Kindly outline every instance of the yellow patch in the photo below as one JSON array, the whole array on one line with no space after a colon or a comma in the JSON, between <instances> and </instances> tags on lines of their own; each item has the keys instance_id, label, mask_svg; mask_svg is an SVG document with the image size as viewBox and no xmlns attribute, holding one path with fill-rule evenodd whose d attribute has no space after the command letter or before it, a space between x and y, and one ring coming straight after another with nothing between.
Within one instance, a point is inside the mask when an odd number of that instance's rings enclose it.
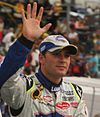
<instances>
[{"instance_id":1,"label":"yellow patch","mask_svg":"<svg viewBox=\"0 0 100 117\"><path fill-rule=\"evenodd\" d=\"M42 92L43 88L43 85L41 85L34 91L33 91L31 95L32 99L41 99Z\"/></svg>"}]
</instances>

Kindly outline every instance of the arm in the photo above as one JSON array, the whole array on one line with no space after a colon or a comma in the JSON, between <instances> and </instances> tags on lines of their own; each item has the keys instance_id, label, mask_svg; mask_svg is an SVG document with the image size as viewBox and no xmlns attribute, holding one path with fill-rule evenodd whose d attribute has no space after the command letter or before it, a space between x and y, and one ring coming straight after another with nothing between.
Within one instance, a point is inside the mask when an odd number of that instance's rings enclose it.
<instances>
[{"instance_id":1,"label":"arm","mask_svg":"<svg viewBox=\"0 0 100 117\"><path fill-rule=\"evenodd\" d=\"M31 6L29 3L27 6L27 14L25 17L24 8L22 11L22 15L23 27L22 32L23 36L20 37L10 48L0 68L0 89L1 87L13 74L17 72L19 68L23 66L26 59L26 57L32 47L33 41L34 43L35 39L37 39L45 32L49 29L51 25L50 23L46 25L42 28L40 27L40 23L42 18L43 12L43 7L41 7L37 16L36 17L37 11L37 3L35 2L31 13Z\"/></svg>"},{"instance_id":2,"label":"arm","mask_svg":"<svg viewBox=\"0 0 100 117\"><path fill-rule=\"evenodd\" d=\"M14 74L15 72L16 74L16 72L19 68L23 66L26 59L27 54L29 53L29 49L24 46L24 45L20 43L21 42L17 40L10 48L2 64L0 68L0 87L5 83L3 82L7 82L5 81L9 79L8 78Z\"/></svg>"}]
</instances>

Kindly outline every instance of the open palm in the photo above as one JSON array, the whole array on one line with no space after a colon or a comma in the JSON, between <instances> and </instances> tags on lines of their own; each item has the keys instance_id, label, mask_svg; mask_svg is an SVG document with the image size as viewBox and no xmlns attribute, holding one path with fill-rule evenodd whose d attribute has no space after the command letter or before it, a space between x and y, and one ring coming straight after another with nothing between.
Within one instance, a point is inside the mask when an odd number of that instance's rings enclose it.
<instances>
[{"instance_id":1,"label":"open palm","mask_svg":"<svg viewBox=\"0 0 100 117\"><path fill-rule=\"evenodd\" d=\"M23 24L23 28L22 32L25 37L30 40L33 41L36 39L38 39L44 32L49 31L47 30L51 27L51 23L46 24L45 26L41 28L40 25L43 13L43 9L44 10L42 6L40 9L38 15L36 15L37 13L37 4L38 3L34 2L33 9L31 9L31 4L28 4L27 7L27 13L25 17L24 8L22 11L22 16Z\"/></svg>"}]
</instances>

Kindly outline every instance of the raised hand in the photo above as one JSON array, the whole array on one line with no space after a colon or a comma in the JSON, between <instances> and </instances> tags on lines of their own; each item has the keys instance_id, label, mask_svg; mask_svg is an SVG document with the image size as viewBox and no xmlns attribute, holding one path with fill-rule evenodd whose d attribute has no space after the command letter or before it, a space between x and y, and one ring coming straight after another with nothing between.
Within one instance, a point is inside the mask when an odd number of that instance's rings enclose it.
<instances>
[{"instance_id":1,"label":"raised hand","mask_svg":"<svg viewBox=\"0 0 100 117\"><path fill-rule=\"evenodd\" d=\"M34 2L33 7L33 9L31 9L31 4L28 4L27 7L27 13L25 17L25 15L24 8L22 11L22 15L23 27L22 32L25 37L30 40L33 41L36 39L38 39L41 35L47 31L48 31L52 24L50 23L46 24L45 26L41 28L40 25L42 18L43 12L44 10L42 6L39 10L39 12L37 15L37 4L38 3Z\"/></svg>"}]
</instances>

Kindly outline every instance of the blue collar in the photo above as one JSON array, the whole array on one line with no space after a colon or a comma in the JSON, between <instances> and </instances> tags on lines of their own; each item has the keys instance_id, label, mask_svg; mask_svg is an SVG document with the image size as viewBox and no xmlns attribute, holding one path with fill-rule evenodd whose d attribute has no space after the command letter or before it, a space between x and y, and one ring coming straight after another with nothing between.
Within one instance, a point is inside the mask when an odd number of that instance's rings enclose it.
<instances>
[{"instance_id":1,"label":"blue collar","mask_svg":"<svg viewBox=\"0 0 100 117\"><path fill-rule=\"evenodd\" d=\"M40 83L51 92L56 92L60 90L61 89L62 79L59 84L55 84L51 82L51 81L47 79L41 71L40 68L36 74L35 74Z\"/></svg>"}]
</instances>

